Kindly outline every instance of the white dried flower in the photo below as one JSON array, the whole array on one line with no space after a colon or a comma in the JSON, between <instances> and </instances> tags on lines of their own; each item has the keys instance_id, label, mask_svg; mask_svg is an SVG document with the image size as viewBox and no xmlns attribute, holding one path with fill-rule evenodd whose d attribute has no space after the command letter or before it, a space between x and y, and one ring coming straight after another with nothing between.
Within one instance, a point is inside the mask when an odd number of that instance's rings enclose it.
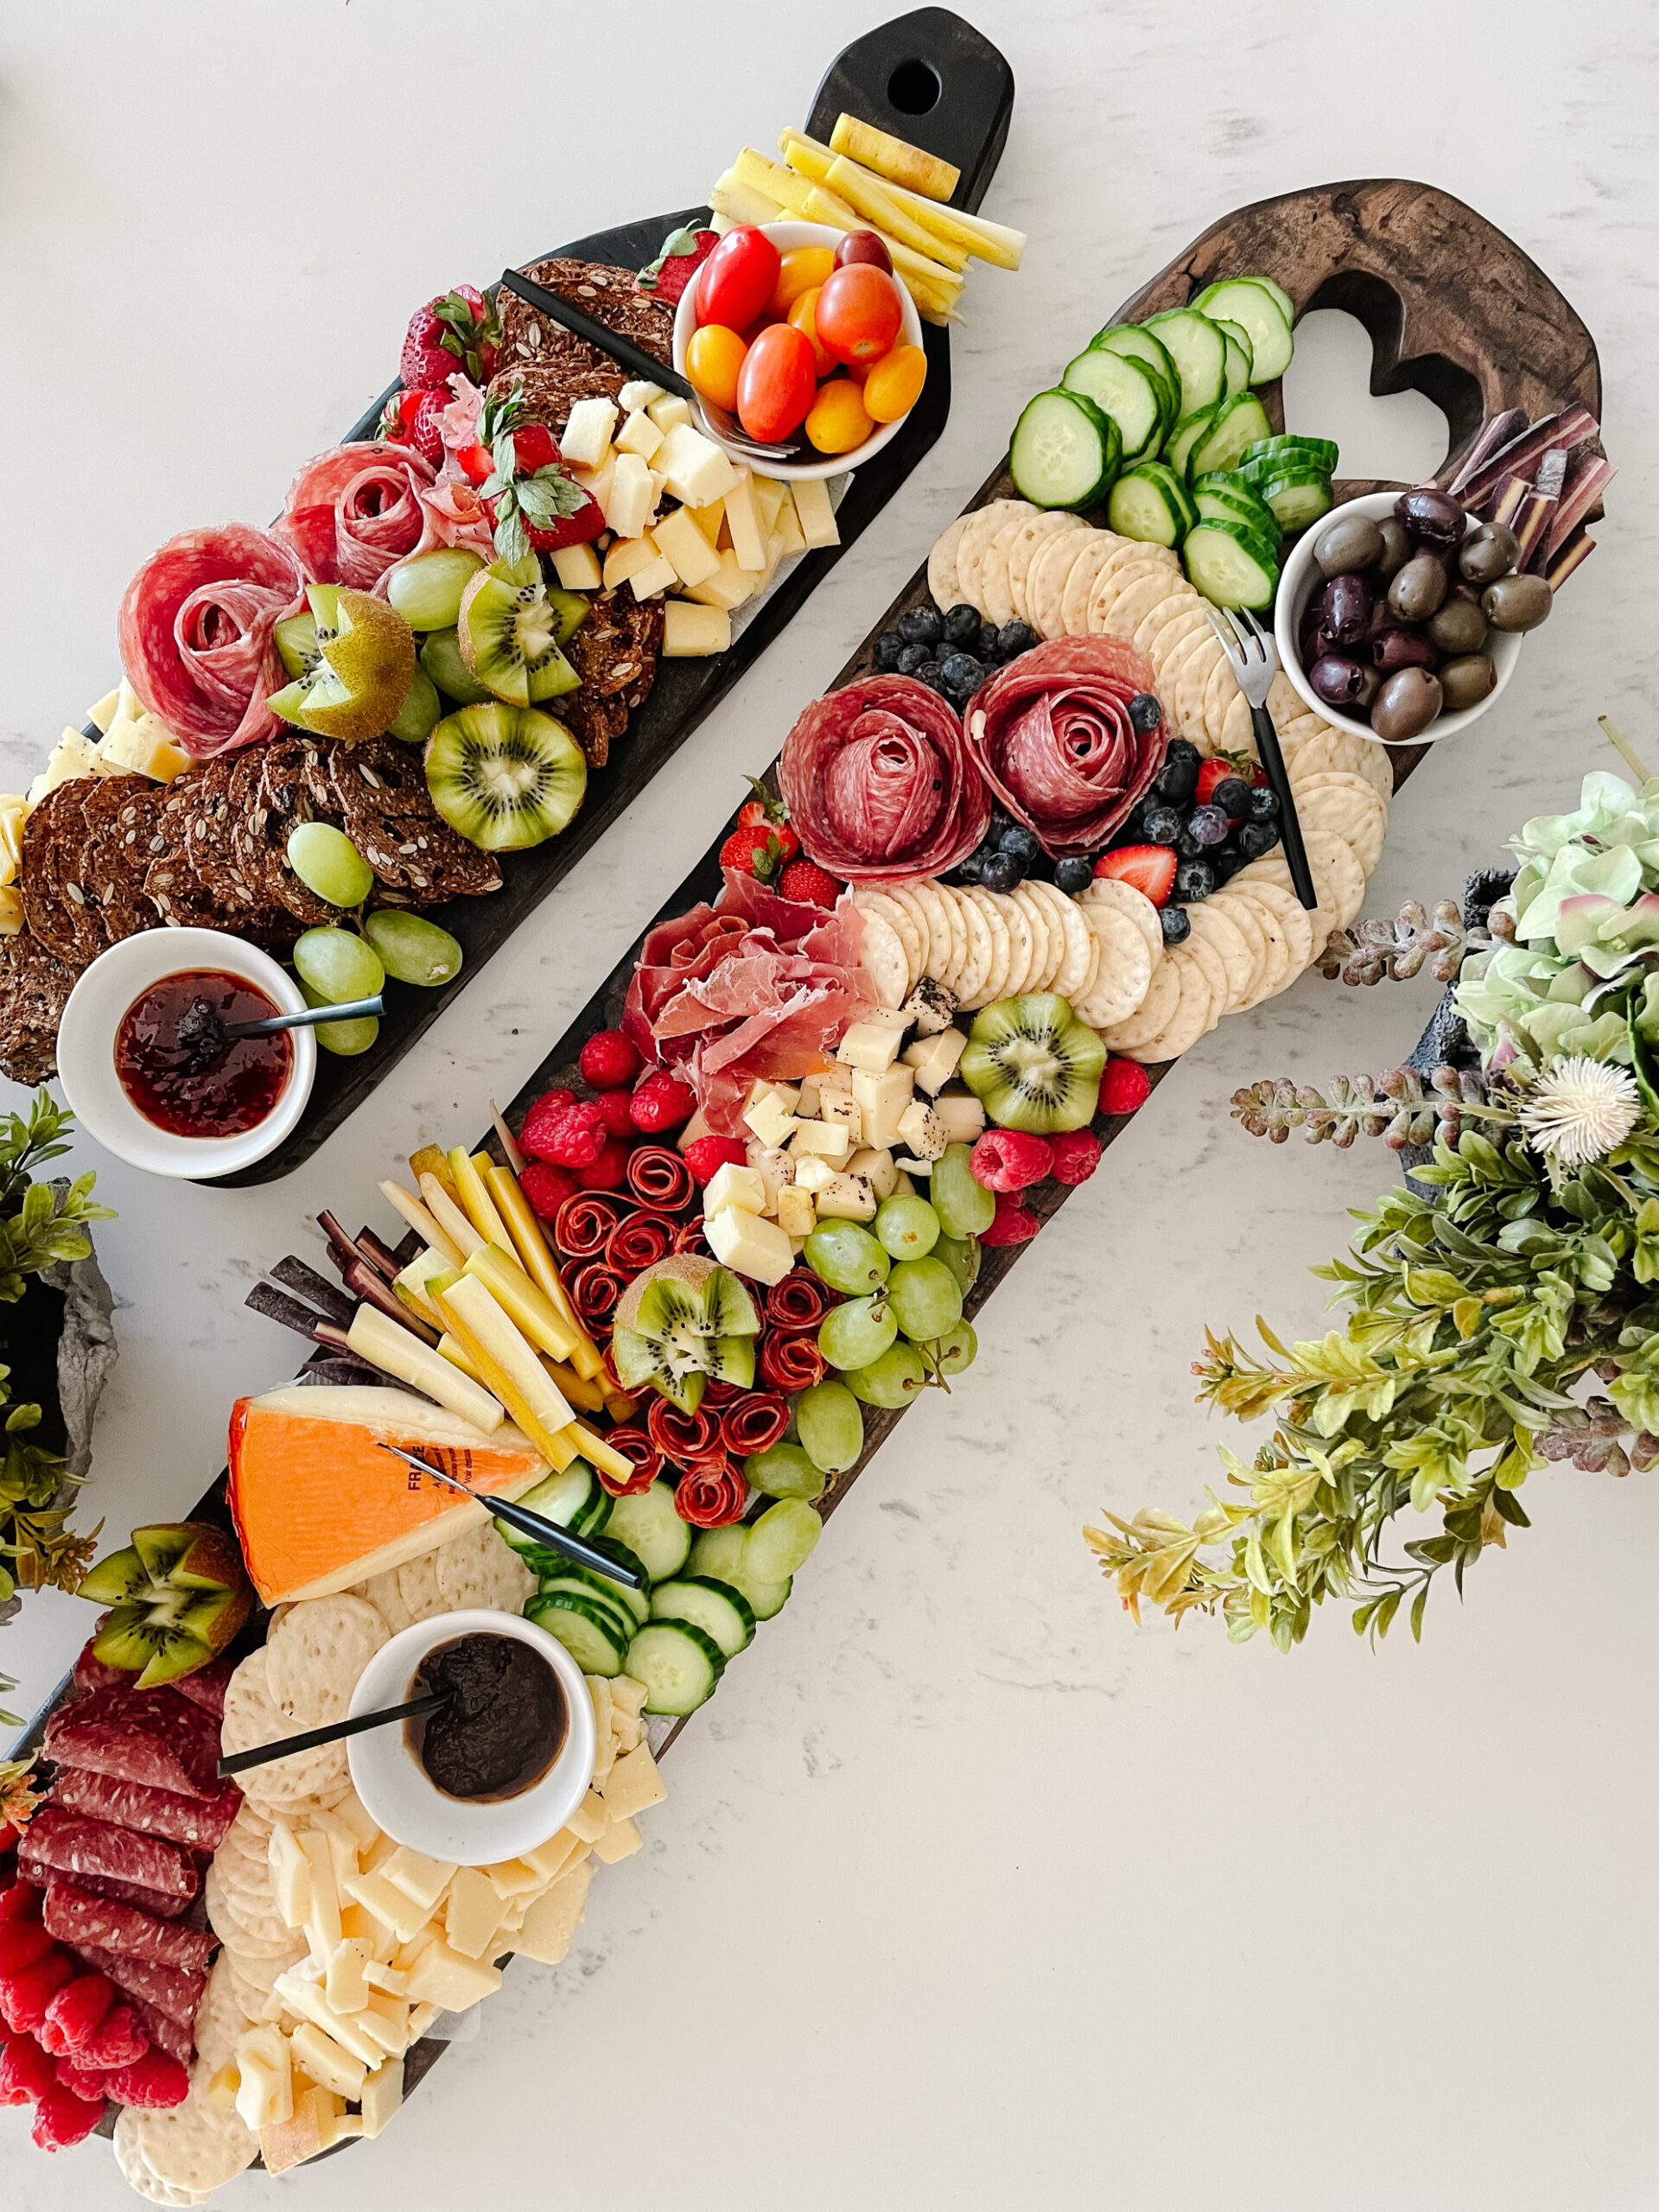
<instances>
[{"instance_id":1,"label":"white dried flower","mask_svg":"<svg viewBox=\"0 0 1659 2212\"><path fill-rule=\"evenodd\" d=\"M1540 1079L1520 1109L1520 1120L1529 1140L1538 1150L1570 1166L1602 1158L1629 1135L1639 1118L1641 1101L1632 1073L1618 1066L1578 1054L1554 1065Z\"/></svg>"}]
</instances>

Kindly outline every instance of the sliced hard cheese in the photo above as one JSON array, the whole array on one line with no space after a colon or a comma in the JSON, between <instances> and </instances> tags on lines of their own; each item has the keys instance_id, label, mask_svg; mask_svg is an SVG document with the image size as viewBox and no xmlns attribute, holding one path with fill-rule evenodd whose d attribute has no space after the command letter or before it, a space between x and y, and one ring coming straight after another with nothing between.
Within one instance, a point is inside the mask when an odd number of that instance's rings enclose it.
<instances>
[{"instance_id":1,"label":"sliced hard cheese","mask_svg":"<svg viewBox=\"0 0 1659 2212\"><path fill-rule=\"evenodd\" d=\"M378 2136L400 2106L403 2099L403 2065L400 2060L391 2060L366 2077L360 2095L362 2131L365 2138Z\"/></svg>"},{"instance_id":2,"label":"sliced hard cheese","mask_svg":"<svg viewBox=\"0 0 1659 2212\"><path fill-rule=\"evenodd\" d=\"M580 1847L581 1840L567 1828L559 1831L545 1843L524 1854L523 1863L534 1870L543 1883L551 1884L564 1872Z\"/></svg>"},{"instance_id":3,"label":"sliced hard cheese","mask_svg":"<svg viewBox=\"0 0 1659 2212\"><path fill-rule=\"evenodd\" d=\"M379 1870L384 1878L428 1913L434 1910L458 1870L454 1864L435 1861L409 1847L399 1847Z\"/></svg>"},{"instance_id":4,"label":"sliced hard cheese","mask_svg":"<svg viewBox=\"0 0 1659 2212\"><path fill-rule=\"evenodd\" d=\"M624 452L616 456L607 499L601 502L607 526L620 537L639 538L645 533L656 502L651 471L639 454Z\"/></svg>"},{"instance_id":5,"label":"sliced hard cheese","mask_svg":"<svg viewBox=\"0 0 1659 2212\"><path fill-rule=\"evenodd\" d=\"M448 1943L456 1952L474 1960L482 1956L494 1938L503 1916L503 1899L488 1875L480 1868L464 1866L458 1869L450 1885L445 1906L445 1927Z\"/></svg>"},{"instance_id":6,"label":"sliced hard cheese","mask_svg":"<svg viewBox=\"0 0 1659 2212\"><path fill-rule=\"evenodd\" d=\"M582 543L556 549L551 556L559 583L565 590L582 591L596 590L601 587L602 575L600 561L591 543Z\"/></svg>"},{"instance_id":7,"label":"sliced hard cheese","mask_svg":"<svg viewBox=\"0 0 1659 2212\"><path fill-rule=\"evenodd\" d=\"M344 1885L347 1894L395 1935L401 1944L411 1943L426 1926L429 1910L418 1905L377 1872L366 1872L352 1878Z\"/></svg>"},{"instance_id":8,"label":"sliced hard cheese","mask_svg":"<svg viewBox=\"0 0 1659 2212\"><path fill-rule=\"evenodd\" d=\"M328 1955L325 1966L323 1986L326 2001L338 2012L349 2015L361 2012L370 2001L370 1987L367 1971L372 1961L367 1943L343 1937Z\"/></svg>"},{"instance_id":9,"label":"sliced hard cheese","mask_svg":"<svg viewBox=\"0 0 1659 2212\"><path fill-rule=\"evenodd\" d=\"M411 1997L454 2011L466 2010L500 1986L501 1974L493 1965L463 1956L441 1941L435 1941L424 1950L410 1972L409 1986Z\"/></svg>"},{"instance_id":10,"label":"sliced hard cheese","mask_svg":"<svg viewBox=\"0 0 1659 2212\"><path fill-rule=\"evenodd\" d=\"M788 486L806 547L810 548L835 545L841 542L826 481L820 480L796 480Z\"/></svg>"},{"instance_id":11,"label":"sliced hard cheese","mask_svg":"<svg viewBox=\"0 0 1659 2212\"><path fill-rule=\"evenodd\" d=\"M649 567L660 557L648 537L641 536L634 538L619 538L607 554L602 572L602 583L607 590L614 590L636 573Z\"/></svg>"},{"instance_id":12,"label":"sliced hard cheese","mask_svg":"<svg viewBox=\"0 0 1659 2212\"><path fill-rule=\"evenodd\" d=\"M579 400L572 405L559 440L560 457L568 467L596 469L602 467L610 451L618 411L613 403L605 397Z\"/></svg>"},{"instance_id":13,"label":"sliced hard cheese","mask_svg":"<svg viewBox=\"0 0 1659 2212\"><path fill-rule=\"evenodd\" d=\"M686 588L686 596L692 601L730 612L741 606L757 592L759 578L740 569L734 555L728 549L720 553L720 570L700 584Z\"/></svg>"},{"instance_id":14,"label":"sliced hard cheese","mask_svg":"<svg viewBox=\"0 0 1659 2212\"><path fill-rule=\"evenodd\" d=\"M791 1270L795 1255L788 1236L772 1221L730 1205L721 1212L704 1218L703 1237L716 1258L741 1274L770 1286L780 1281Z\"/></svg>"},{"instance_id":15,"label":"sliced hard cheese","mask_svg":"<svg viewBox=\"0 0 1659 2212\"><path fill-rule=\"evenodd\" d=\"M604 1793L604 1803L613 1819L630 1819L666 1800L667 1793L649 1747L642 1745L615 1763Z\"/></svg>"},{"instance_id":16,"label":"sliced hard cheese","mask_svg":"<svg viewBox=\"0 0 1659 2212\"><path fill-rule=\"evenodd\" d=\"M658 523L651 535L658 554L669 560L681 582L690 585L700 582L718 572L720 557L683 506Z\"/></svg>"},{"instance_id":17,"label":"sliced hard cheese","mask_svg":"<svg viewBox=\"0 0 1659 2212\"><path fill-rule=\"evenodd\" d=\"M740 568L747 571L763 572L768 566L766 542L769 532L757 501L755 479L747 468L739 471L737 481L725 495L725 514L733 551Z\"/></svg>"},{"instance_id":18,"label":"sliced hard cheese","mask_svg":"<svg viewBox=\"0 0 1659 2212\"><path fill-rule=\"evenodd\" d=\"M601 1863L613 1864L638 1851L644 1842L641 1834L632 1819L613 1820L594 1846L594 1855Z\"/></svg>"},{"instance_id":19,"label":"sliced hard cheese","mask_svg":"<svg viewBox=\"0 0 1659 2212\"><path fill-rule=\"evenodd\" d=\"M380 2054L377 2053L372 2063L356 2059L314 2022L305 2021L295 2031L290 2042L294 2059L318 2085L343 2098L355 2099L360 2092L371 2063L378 2064Z\"/></svg>"},{"instance_id":20,"label":"sliced hard cheese","mask_svg":"<svg viewBox=\"0 0 1659 2212\"><path fill-rule=\"evenodd\" d=\"M560 1878L531 1908L515 1941L516 1950L544 1964L558 1964L566 1955L582 1913L592 1876L592 1865L585 1861Z\"/></svg>"},{"instance_id":21,"label":"sliced hard cheese","mask_svg":"<svg viewBox=\"0 0 1659 2212\"><path fill-rule=\"evenodd\" d=\"M641 601L669 588L678 581L672 564L667 558L658 554L647 566L634 572L627 580L637 601Z\"/></svg>"},{"instance_id":22,"label":"sliced hard cheese","mask_svg":"<svg viewBox=\"0 0 1659 2212\"><path fill-rule=\"evenodd\" d=\"M726 652L731 646L732 632L729 613L723 607L694 604L684 599L673 599L665 603L663 652L665 658L705 658ZM711 574L719 574L719 556L715 556L711 566Z\"/></svg>"}]
</instances>

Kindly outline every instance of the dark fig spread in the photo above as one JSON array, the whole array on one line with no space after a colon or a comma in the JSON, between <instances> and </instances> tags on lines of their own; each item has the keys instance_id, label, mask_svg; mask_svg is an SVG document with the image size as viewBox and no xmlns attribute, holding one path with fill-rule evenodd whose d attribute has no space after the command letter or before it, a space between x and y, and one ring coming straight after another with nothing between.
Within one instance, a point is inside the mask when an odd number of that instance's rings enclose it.
<instances>
[{"instance_id":1,"label":"dark fig spread","mask_svg":"<svg viewBox=\"0 0 1659 2212\"><path fill-rule=\"evenodd\" d=\"M464 1636L435 1648L424 1659L410 1688L410 1698L448 1692L450 1702L436 1712L405 1724L409 1746L436 1787L453 1797L474 1801L509 1799L537 1783L552 1765L564 1741L568 1716L563 1690L555 1672L540 1653L518 1638L480 1632Z\"/></svg>"}]
</instances>

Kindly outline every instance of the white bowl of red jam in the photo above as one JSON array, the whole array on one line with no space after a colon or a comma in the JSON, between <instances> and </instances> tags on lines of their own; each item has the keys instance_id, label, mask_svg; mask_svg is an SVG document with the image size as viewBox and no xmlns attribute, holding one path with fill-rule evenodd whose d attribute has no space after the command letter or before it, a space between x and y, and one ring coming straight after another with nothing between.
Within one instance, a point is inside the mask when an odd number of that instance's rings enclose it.
<instances>
[{"instance_id":1,"label":"white bowl of red jam","mask_svg":"<svg viewBox=\"0 0 1659 2212\"><path fill-rule=\"evenodd\" d=\"M267 1155L293 1131L315 1079L317 1045L310 1027L200 1049L180 1037L181 1020L194 1001L203 999L226 1025L303 1010L306 1001L296 979L263 950L235 937L197 928L157 928L118 941L89 965L73 989L60 1025L57 1053L60 1075L69 1105L86 1130L112 1154L146 1172L172 1178L212 1179L243 1169Z\"/></svg>"}]
</instances>

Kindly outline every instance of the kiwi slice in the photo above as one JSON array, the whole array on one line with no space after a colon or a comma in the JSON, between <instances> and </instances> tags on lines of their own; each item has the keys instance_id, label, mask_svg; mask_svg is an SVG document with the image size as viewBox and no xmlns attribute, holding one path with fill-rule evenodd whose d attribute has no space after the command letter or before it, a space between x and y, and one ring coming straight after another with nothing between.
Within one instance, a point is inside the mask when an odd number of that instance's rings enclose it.
<instances>
[{"instance_id":1,"label":"kiwi slice","mask_svg":"<svg viewBox=\"0 0 1659 2212\"><path fill-rule=\"evenodd\" d=\"M228 1645L250 1615L253 1599L235 1541L226 1532L206 1523L151 1524L134 1531L131 1545L98 1563L80 1582L77 1593L111 1608L93 1640L94 1655L105 1663L137 1673L139 1688L174 1681L207 1663Z\"/></svg>"},{"instance_id":2,"label":"kiwi slice","mask_svg":"<svg viewBox=\"0 0 1659 2212\"><path fill-rule=\"evenodd\" d=\"M587 770L582 753L558 721L549 714L494 702L462 709L438 723L427 743L424 763L429 790L438 812L462 837L488 850L499 851L532 847L561 832L575 817L585 794Z\"/></svg>"},{"instance_id":3,"label":"kiwi slice","mask_svg":"<svg viewBox=\"0 0 1659 2212\"><path fill-rule=\"evenodd\" d=\"M572 633L582 615L572 620L567 602L575 594L550 594L533 551L515 562L496 561L473 578L462 594L457 623L457 641L467 668L492 694L512 705L527 706L575 690L580 679L560 650L561 640Z\"/></svg>"},{"instance_id":4,"label":"kiwi slice","mask_svg":"<svg viewBox=\"0 0 1659 2212\"><path fill-rule=\"evenodd\" d=\"M754 1342L760 1323L747 1290L730 1271L697 1255L683 1254L661 1261L638 1276L619 1306L612 1342L613 1361L626 1389L654 1388L687 1412L697 1409L709 1378L750 1388L754 1375Z\"/></svg>"},{"instance_id":5,"label":"kiwi slice","mask_svg":"<svg viewBox=\"0 0 1659 2212\"><path fill-rule=\"evenodd\" d=\"M314 623L316 664L272 696L268 703L276 715L317 735L357 741L387 729L405 702L416 670L415 642L408 625L389 605L368 594L336 587L312 585L306 588ZM289 638L277 644L286 666L289 652L304 659L308 650L296 616L289 620Z\"/></svg>"},{"instance_id":6,"label":"kiwi slice","mask_svg":"<svg viewBox=\"0 0 1659 2212\"><path fill-rule=\"evenodd\" d=\"M1099 1035L1077 1018L1068 1001L1058 994L1027 994L988 1006L976 1016L960 1066L960 1075L983 1103L989 1118L1001 1126L1034 1134L1052 1134L1086 1127L1095 1113L1107 1052Z\"/></svg>"},{"instance_id":7,"label":"kiwi slice","mask_svg":"<svg viewBox=\"0 0 1659 2212\"><path fill-rule=\"evenodd\" d=\"M419 664L444 696L461 705L486 704L494 696L471 675L461 656L456 629L453 627L429 634L418 654Z\"/></svg>"},{"instance_id":8,"label":"kiwi slice","mask_svg":"<svg viewBox=\"0 0 1659 2212\"><path fill-rule=\"evenodd\" d=\"M307 586L308 608L277 623L273 634L284 669L290 678L302 681L307 689L324 672L322 647L337 635L338 587L326 585Z\"/></svg>"}]
</instances>

